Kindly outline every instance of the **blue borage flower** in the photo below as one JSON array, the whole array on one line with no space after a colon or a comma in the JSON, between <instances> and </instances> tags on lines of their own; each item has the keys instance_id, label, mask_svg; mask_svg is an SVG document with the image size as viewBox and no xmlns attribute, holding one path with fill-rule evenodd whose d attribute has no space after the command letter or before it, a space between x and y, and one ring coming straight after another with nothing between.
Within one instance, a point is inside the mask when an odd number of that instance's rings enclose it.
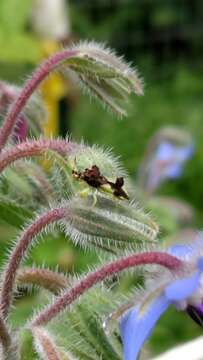
<instances>
[{"instance_id":1,"label":"blue borage flower","mask_svg":"<svg viewBox=\"0 0 203 360\"><path fill-rule=\"evenodd\" d=\"M156 133L154 135L149 142L149 143L145 152L145 155L139 171L139 179L140 185L149 191L153 191L164 181L168 179L176 179L181 176L185 162L190 159L194 151L194 145L193 140L190 134L182 129L177 128L173 127L164 127Z\"/></svg>"},{"instance_id":2,"label":"blue borage flower","mask_svg":"<svg viewBox=\"0 0 203 360\"><path fill-rule=\"evenodd\" d=\"M194 148L192 144L188 144L184 146L177 146L169 142L163 141L158 146L154 155L154 160L152 160L149 171L148 186L149 189L155 189L163 180L167 179L175 179L180 177L182 173L184 164L193 154Z\"/></svg>"},{"instance_id":3,"label":"blue borage flower","mask_svg":"<svg viewBox=\"0 0 203 360\"><path fill-rule=\"evenodd\" d=\"M202 294L201 281L203 270L203 257L200 250L203 246L203 241L198 241L191 245L176 245L170 248L168 252L184 261L183 269L180 273L174 274L170 273L162 283L157 286L152 280L152 291L148 291L141 301L123 315L120 322L121 338L122 338L123 346L124 360L136 360L143 345L150 335L154 327L161 316L168 308L170 305L174 305L177 309L186 311L198 324L202 325L203 321L203 313Z\"/></svg>"}]
</instances>

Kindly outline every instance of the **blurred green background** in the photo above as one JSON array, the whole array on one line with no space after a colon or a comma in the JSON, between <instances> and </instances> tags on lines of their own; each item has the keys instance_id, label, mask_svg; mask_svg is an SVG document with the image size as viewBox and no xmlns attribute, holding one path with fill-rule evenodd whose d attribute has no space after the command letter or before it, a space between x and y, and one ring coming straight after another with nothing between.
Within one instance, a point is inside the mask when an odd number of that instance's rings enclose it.
<instances>
[{"instance_id":1,"label":"blurred green background","mask_svg":"<svg viewBox=\"0 0 203 360\"><path fill-rule=\"evenodd\" d=\"M203 2L199 0L194 1L174 0L73 0L68 2L71 34L75 40L84 39L101 41L116 49L118 54L123 54L128 61L135 65L144 80L145 88L145 96L141 98L132 98L128 108L129 116L125 119L119 120L107 112L96 102L81 94L77 95L77 103L65 117L61 118L61 129L67 128L74 139L80 142L82 138L90 144L96 143L105 147L111 147L120 157L134 180L137 170L149 138L161 127L167 125L180 126L192 133L195 143L195 153L193 159L187 164L182 177L175 182L168 182L159 189L160 194L172 195L188 201L196 210L195 226L201 229L203 224L203 161L202 132L203 94ZM0 78L15 83L21 84L27 74L31 72L41 57L41 40L32 29L30 19L33 2L29 0L0 0ZM82 271L95 259L95 255L90 253L85 255L68 244L62 235L60 239L51 238L33 250L34 261L38 264L44 263L53 268L57 263L63 271ZM171 310L163 317L152 338L152 345L155 352L159 352L174 344L191 338L200 333L199 328L183 315ZM7 238L14 235L14 229L10 228L2 221L1 230L1 261L8 243ZM19 316L27 311L24 303ZM14 321L19 322L17 316Z\"/></svg>"}]
</instances>

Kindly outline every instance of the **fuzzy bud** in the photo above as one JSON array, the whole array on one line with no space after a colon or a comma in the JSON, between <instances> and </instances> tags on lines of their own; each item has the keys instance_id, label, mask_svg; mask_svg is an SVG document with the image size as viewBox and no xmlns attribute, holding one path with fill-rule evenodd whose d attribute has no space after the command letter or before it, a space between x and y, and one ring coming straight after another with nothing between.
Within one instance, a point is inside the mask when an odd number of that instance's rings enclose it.
<instances>
[{"instance_id":1,"label":"fuzzy bud","mask_svg":"<svg viewBox=\"0 0 203 360\"><path fill-rule=\"evenodd\" d=\"M104 150L97 146L88 146L84 144L78 144L72 147L71 151L67 153L67 157L65 158L55 153L54 155L55 161L52 171L52 182L54 185L55 192L59 200L68 196L83 192L84 194L91 190L97 191L111 195L115 194L119 195L119 189L121 197L130 199L135 194L135 190L132 185L130 180L118 159L114 156L110 150Z\"/></svg>"},{"instance_id":2,"label":"fuzzy bud","mask_svg":"<svg viewBox=\"0 0 203 360\"><path fill-rule=\"evenodd\" d=\"M76 54L66 61L68 68L72 70L79 79L80 83L93 95L97 97L104 104L114 112L121 116L126 115L126 113L122 105L128 98L129 94L134 93L138 95L143 95L142 83L138 76L136 71L129 66L124 60L109 49L100 44L93 42L82 42L72 47L72 49ZM64 73L67 69L64 65Z\"/></svg>"},{"instance_id":3,"label":"fuzzy bud","mask_svg":"<svg viewBox=\"0 0 203 360\"><path fill-rule=\"evenodd\" d=\"M123 200L115 199L107 195L98 193L96 195L90 191L89 194L85 196L79 196L74 197L69 201L67 215L65 219L61 221L65 229L66 234L76 243L84 247L97 246L106 249L114 250L118 248L122 249L133 248L143 244L144 241L154 241L159 230L157 226L148 215L144 213L135 205Z\"/></svg>"},{"instance_id":4,"label":"fuzzy bud","mask_svg":"<svg viewBox=\"0 0 203 360\"><path fill-rule=\"evenodd\" d=\"M158 228L151 218L130 201L133 191L131 184L126 173L122 168L118 160L109 152L95 146L91 147L81 144L81 146L74 149L68 158L68 162L70 169L74 196L68 202L67 209L68 209L65 221L62 221L67 235L71 237L74 242L86 247L87 246L95 245L106 249L123 248L127 248L135 246L144 241L154 241L158 232Z\"/></svg>"}]
</instances>

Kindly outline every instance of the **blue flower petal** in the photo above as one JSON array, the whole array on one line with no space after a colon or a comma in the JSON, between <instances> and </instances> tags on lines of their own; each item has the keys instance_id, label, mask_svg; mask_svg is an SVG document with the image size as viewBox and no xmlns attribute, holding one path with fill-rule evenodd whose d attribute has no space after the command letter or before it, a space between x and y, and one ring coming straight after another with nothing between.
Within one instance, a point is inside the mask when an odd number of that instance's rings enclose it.
<instances>
[{"instance_id":1,"label":"blue flower petal","mask_svg":"<svg viewBox=\"0 0 203 360\"><path fill-rule=\"evenodd\" d=\"M156 323L160 317L166 310L170 304L170 303L164 296L160 296L154 300L147 308L143 310L140 305L127 312L121 319L120 328L121 332L121 336L123 344L124 360L136 360L139 353L143 344L147 339L150 335Z\"/></svg>"},{"instance_id":2,"label":"blue flower petal","mask_svg":"<svg viewBox=\"0 0 203 360\"><path fill-rule=\"evenodd\" d=\"M200 257L198 260L198 264L197 265L200 272L203 272L203 257Z\"/></svg>"},{"instance_id":3,"label":"blue flower petal","mask_svg":"<svg viewBox=\"0 0 203 360\"><path fill-rule=\"evenodd\" d=\"M194 147L193 144L191 144L184 146L180 146L173 144L169 142L161 142L158 146L156 152L156 157L158 160L165 161L169 160L173 158L177 160L178 162L182 163L184 162L191 157L194 151Z\"/></svg>"},{"instance_id":4,"label":"blue flower petal","mask_svg":"<svg viewBox=\"0 0 203 360\"><path fill-rule=\"evenodd\" d=\"M199 236L197 235L193 242L185 244L177 244L170 247L167 251L169 253L175 256L181 258L179 259L184 259L185 257L189 255L190 256L198 255L199 251L203 248L203 238L201 233ZM201 269L199 264L198 269L203 271L203 265L202 263L202 267ZM199 258L202 259L203 259L203 258ZM200 262L201 264L201 259Z\"/></svg>"},{"instance_id":5,"label":"blue flower petal","mask_svg":"<svg viewBox=\"0 0 203 360\"><path fill-rule=\"evenodd\" d=\"M167 142L161 142L157 148L155 155L156 161L161 162L165 162L165 163L164 167L162 164L162 172L161 170L162 175L162 179L167 178L175 179L181 176L183 170L183 166L186 161L187 160L191 157L194 150L194 146L190 144L191 145L181 146L177 146L171 143Z\"/></svg>"},{"instance_id":6,"label":"blue flower petal","mask_svg":"<svg viewBox=\"0 0 203 360\"><path fill-rule=\"evenodd\" d=\"M194 248L189 244L178 244L173 246L172 246L166 251L169 253L180 258L183 258L188 255L191 255L194 250Z\"/></svg>"},{"instance_id":7,"label":"blue flower petal","mask_svg":"<svg viewBox=\"0 0 203 360\"><path fill-rule=\"evenodd\" d=\"M191 277L185 278L178 280L174 281L173 283L166 287L164 292L166 297L170 302L174 302L181 301L185 299L191 295L198 289L200 280L201 273L200 271L196 271Z\"/></svg>"},{"instance_id":8,"label":"blue flower petal","mask_svg":"<svg viewBox=\"0 0 203 360\"><path fill-rule=\"evenodd\" d=\"M177 163L173 162L175 163L168 164L165 169L164 173L164 177L167 177L173 179L179 178L182 174L183 170L183 168L181 164Z\"/></svg>"},{"instance_id":9,"label":"blue flower petal","mask_svg":"<svg viewBox=\"0 0 203 360\"><path fill-rule=\"evenodd\" d=\"M176 150L177 152L177 156L179 160L179 161L184 162L189 159L192 155L194 151L194 146L192 145L187 145L187 146L180 148Z\"/></svg>"},{"instance_id":10,"label":"blue flower petal","mask_svg":"<svg viewBox=\"0 0 203 360\"><path fill-rule=\"evenodd\" d=\"M173 155L174 151L174 146L170 143L166 142L162 142L158 145L155 156L157 160L166 161L170 159Z\"/></svg>"}]
</instances>

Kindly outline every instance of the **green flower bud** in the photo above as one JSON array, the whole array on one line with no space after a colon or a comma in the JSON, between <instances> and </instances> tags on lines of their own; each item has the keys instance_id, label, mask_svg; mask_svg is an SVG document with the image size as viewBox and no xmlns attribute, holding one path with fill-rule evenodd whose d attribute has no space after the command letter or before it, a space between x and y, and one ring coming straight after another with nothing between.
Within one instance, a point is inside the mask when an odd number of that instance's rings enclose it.
<instances>
[{"instance_id":1,"label":"green flower bud","mask_svg":"<svg viewBox=\"0 0 203 360\"><path fill-rule=\"evenodd\" d=\"M68 65L68 70L65 64L63 68L65 73L71 69L76 77L78 77L79 81L90 93L98 98L102 103L106 105L114 112L121 116L126 115L126 111L124 110L122 102L125 103L130 93L135 93L138 95L143 95L143 90L142 83L137 74L137 72L124 62L123 58L119 57L109 49L100 44L93 42L84 42L74 45L71 50L76 53L72 56L64 63Z\"/></svg>"},{"instance_id":2,"label":"green flower bud","mask_svg":"<svg viewBox=\"0 0 203 360\"><path fill-rule=\"evenodd\" d=\"M124 249L137 247L137 245L143 245L144 241L154 241L158 232L158 227L149 216L142 211L135 205L124 200L122 200L100 193L90 192L84 196L79 195L72 198L68 203L66 220L61 220L67 234L75 243L84 247L97 246L106 249L116 250L117 248Z\"/></svg>"},{"instance_id":3,"label":"green flower bud","mask_svg":"<svg viewBox=\"0 0 203 360\"><path fill-rule=\"evenodd\" d=\"M86 190L93 190L104 193L108 193L111 195L117 194L117 197L128 199L134 192L131 182L128 177L126 172L117 158L112 153L110 150L104 150L97 146L88 146L82 143L81 145L75 146L65 161L59 157L56 164L60 170L60 173L66 176L67 181L66 182L67 186L65 190L64 187L65 182L63 179L63 184L59 184L61 175L57 171L54 179L57 189L64 189L61 191L68 193L69 189L73 195L79 192L89 192ZM96 167L98 172L94 174L95 178L96 184L88 180L84 175L87 171L91 172ZM119 189L121 194L119 195Z\"/></svg>"}]
</instances>

